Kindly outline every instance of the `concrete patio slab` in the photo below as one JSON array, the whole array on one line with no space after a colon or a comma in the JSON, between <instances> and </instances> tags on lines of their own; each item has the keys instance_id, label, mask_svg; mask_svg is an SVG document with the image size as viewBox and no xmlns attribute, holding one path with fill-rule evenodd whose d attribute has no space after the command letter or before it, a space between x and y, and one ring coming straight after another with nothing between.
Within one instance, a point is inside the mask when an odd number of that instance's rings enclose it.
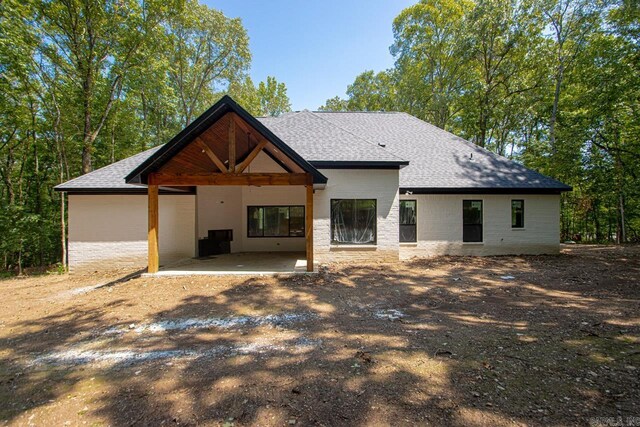
<instances>
[{"instance_id":1,"label":"concrete patio slab","mask_svg":"<svg viewBox=\"0 0 640 427\"><path fill-rule=\"evenodd\" d=\"M304 252L245 252L241 253L226 254L197 259L187 259L161 266L158 272L153 274L147 273L142 275L146 277L160 277L202 275L263 275L286 274L309 274L306 270L306 258ZM317 272L317 263L314 267L314 272Z\"/></svg>"}]
</instances>

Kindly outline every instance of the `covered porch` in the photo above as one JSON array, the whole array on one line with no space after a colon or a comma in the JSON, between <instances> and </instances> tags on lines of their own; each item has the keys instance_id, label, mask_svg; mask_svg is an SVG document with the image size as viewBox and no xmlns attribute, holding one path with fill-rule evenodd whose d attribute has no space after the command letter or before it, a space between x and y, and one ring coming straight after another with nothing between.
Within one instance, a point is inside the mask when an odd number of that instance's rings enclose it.
<instances>
[{"instance_id":1,"label":"covered porch","mask_svg":"<svg viewBox=\"0 0 640 427\"><path fill-rule=\"evenodd\" d=\"M225 274L255 274L313 272L313 200L314 188L323 188L326 178L253 117L226 96L130 174L126 182L146 184L148 197L148 275ZM196 221L194 256L190 259L161 266L159 236L161 224L159 220L159 192L168 189L179 189L196 195ZM277 208L284 212L287 226L291 226L291 235L284 234L278 224L268 229L267 221L262 218L261 231L252 216L264 217ZM220 235L227 240L226 250L216 242L214 251L203 252L203 248L212 247L204 241L208 230L210 239L218 239ZM258 196L263 199L259 206L251 206ZM303 257L288 251L304 249ZM219 188L225 191L207 191L208 188ZM259 238L270 244L256 244ZM285 244L296 240L299 244ZM290 216L297 220L293 225Z\"/></svg>"}]
</instances>

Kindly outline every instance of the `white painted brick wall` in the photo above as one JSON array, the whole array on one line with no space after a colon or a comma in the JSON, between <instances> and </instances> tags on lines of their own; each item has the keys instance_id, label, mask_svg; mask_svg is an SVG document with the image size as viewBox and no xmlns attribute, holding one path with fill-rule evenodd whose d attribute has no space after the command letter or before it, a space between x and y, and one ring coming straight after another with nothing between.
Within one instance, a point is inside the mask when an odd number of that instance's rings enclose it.
<instances>
[{"instance_id":1,"label":"white painted brick wall","mask_svg":"<svg viewBox=\"0 0 640 427\"><path fill-rule=\"evenodd\" d=\"M398 200L399 170L353 170L332 169L320 171L329 179L325 190L316 190L314 194L314 255L317 261L321 262L342 261L378 261L397 260L399 256L399 228L398 221L399 213ZM348 246L331 244L330 223L331 199L377 199L377 245L369 246Z\"/></svg>"},{"instance_id":2,"label":"white painted brick wall","mask_svg":"<svg viewBox=\"0 0 640 427\"><path fill-rule=\"evenodd\" d=\"M145 267L147 263L147 240L148 216L146 195L69 195L68 215L69 219L69 265L71 271L87 270L91 269L98 270L127 267ZM160 264L195 256L195 195L160 195L159 200L159 228Z\"/></svg>"},{"instance_id":3,"label":"white painted brick wall","mask_svg":"<svg viewBox=\"0 0 640 427\"><path fill-rule=\"evenodd\" d=\"M219 229L232 229L234 239L231 243L231 252L288 251L305 251L305 237L289 237L271 238L267 237L251 238L247 237L247 206L290 205L305 205L306 199L305 186L199 186L197 190L198 238L207 237L208 230ZM280 173L285 172L281 167L265 154L261 152L244 172L265 173Z\"/></svg>"},{"instance_id":4,"label":"white painted brick wall","mask_svg":"<svg viewBox=\"0 0 640 427\"><path fill-rule=\"evenodd\" d=\"M556 195L516 195L402 195L401 199L417 200L418 210L417 226L418 240L417 244L401 244L401 259L415 256L452 255L480 255L533 254L551 254L559 252L559 231L560 197ZM462 207L464 199L471 200L483 200L483 243L462 243ZM514 198L525 200L525 229L511 229L511 202Z\"/></svg>"},{"instance_id":5,"label":"white painted brick wall","mask_svg":"<svg viewBox=\"0 0 640 427\"><path fill-rule=\"evenodd\" d=\"M390 261L414 256L525 254L558 253L559 249L559 220L560 198L556 195L398 195L398 170L333 170L321 170L330 179L325 189L314 192L314 258L320 262L345 261ZM208 229L232 228L235 232L231 251L305 251L305 238L274 238L250 239L246 237L247 205L305 204L305 192L303 186L281 187L229 187L199 187L196 206L196 196L160 196L160 264L195 256L197 247L196 235L205 237ZM145 267L147 263L147 195L69 195L69 262L72 270L123 267ZM339 198L377 199L377 245L332 245L330 233L330 200ZM462 203L463 199L484 200L484 242L480 244L462 243ZM399 198L418 200L418 242L414 244L399 244ZM525 229L511 229L511 199L525 199ZM274 169L271 160L258 157L254 172Z\"/></svg>"}]
</instances>

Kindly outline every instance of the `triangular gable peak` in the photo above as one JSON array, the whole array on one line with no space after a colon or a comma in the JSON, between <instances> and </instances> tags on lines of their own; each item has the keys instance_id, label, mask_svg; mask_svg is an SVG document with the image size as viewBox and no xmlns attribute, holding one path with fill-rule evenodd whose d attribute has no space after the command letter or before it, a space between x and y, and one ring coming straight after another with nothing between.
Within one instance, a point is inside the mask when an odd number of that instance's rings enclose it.
<instances>
[{"instance_id":1,"label":"triangular gable peak","mask_svg":"<svg viewBox=\"0 0 640 427\"><path fill-rule=\"evenodd\" d=\"M128 183L136 183L166 185L297 185L308 184L311 179L314 184L326 184L326 178L257 120L236 103L229 96L225 96L125 178ZM287 172L283 174L267 173L249 173L251 164L263 152Z\"/></svg>"}]
</instances>

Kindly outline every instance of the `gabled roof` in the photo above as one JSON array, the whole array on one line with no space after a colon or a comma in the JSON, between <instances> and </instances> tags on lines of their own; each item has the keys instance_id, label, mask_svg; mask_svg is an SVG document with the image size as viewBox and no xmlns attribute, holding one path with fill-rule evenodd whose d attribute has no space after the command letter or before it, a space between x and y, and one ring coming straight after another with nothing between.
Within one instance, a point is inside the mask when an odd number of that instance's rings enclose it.
<instances>
[{"instance_id":1,"label":"gabled roof","mask_svg":"<svg viewBox=\"0 0 640 427\"><path fill-rule=\"evenodd\" d=\"M518 163L491 152L408 114L393 112L316 112L304 111L284 114L278 117L254 118L228 97L224 97L168 143L69 181L56 187L58 191L82 192L103 191L144 191L145 174L162 164L229 110L235 112L305 170L314 174L314 182L326 182L326 178L316 169L345 168L400 168L400 187L403 192L428 193L558 193L571 190L569 186L529 169Z\"/></svg>"},{"instance_id":2,"label":"gabled roof","mask_svg":"<svg viewBox=\"0 0 640 427\"><path fill-rule=\"evenodd\" d=\"M145 183L149 173L156 171L217 121L226 114L231 112L236 114L264 138L275 146L307 173L312 174L314 183L326 183L327 178L314 167L250 114L236 103L231 97L225 95L209 109L190 124L171 140L146 159L125 177L126 183Z\"/></svg>"}]
</instances>

